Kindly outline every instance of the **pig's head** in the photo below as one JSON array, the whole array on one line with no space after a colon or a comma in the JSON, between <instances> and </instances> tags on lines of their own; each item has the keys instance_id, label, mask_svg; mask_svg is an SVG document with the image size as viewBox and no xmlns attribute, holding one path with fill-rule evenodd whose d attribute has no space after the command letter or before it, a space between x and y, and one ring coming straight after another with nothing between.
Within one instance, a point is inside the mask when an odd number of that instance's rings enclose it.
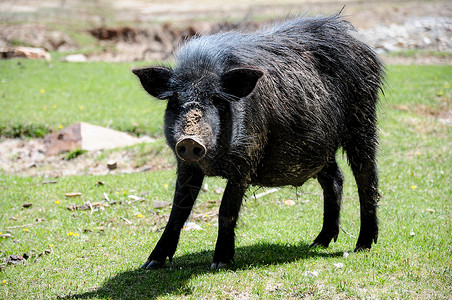
<instances>
[{"instance_id":1,"label":"pig's head","mask_svg":"<svg viewBox=\"0 0 452 300\"><path fill-rule=\"evenodd\" d=\"M134 69L133 73L138 76L144 89L153 97L163 100L169 100L165 114L165 134L168 144L180 160L191 163L199 163L205 160L214 159L227 149L234 137L231 133L234 127L241 126L235 123L233 105L237 106L239 101L252 93L263 72L252 68L235 68L220 74L205 70L200 70L189 72L178 69L173 70L165 67L151 67L147 68Z\"/></svg>"}]
</instances>

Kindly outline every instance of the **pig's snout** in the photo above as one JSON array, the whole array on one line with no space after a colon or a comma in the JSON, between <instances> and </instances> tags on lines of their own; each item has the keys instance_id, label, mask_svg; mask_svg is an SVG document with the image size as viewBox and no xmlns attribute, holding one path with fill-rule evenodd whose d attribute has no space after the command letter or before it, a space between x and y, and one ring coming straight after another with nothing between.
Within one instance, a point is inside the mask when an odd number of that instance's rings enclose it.
<instances>
[{"instance_id":1,"label":"pig's snout","mask_svg":"<svg viewBox=\"0 0 452 300\"><path fill-rule=\"evenodd\" d=\"M205 156L206 152L206 147L199 141L195 138L187 137L188 138L183 138L178 141L175 148L176 153L182 160L190 162L195 162L201 160Z\"/></svg>"}]
</instances>

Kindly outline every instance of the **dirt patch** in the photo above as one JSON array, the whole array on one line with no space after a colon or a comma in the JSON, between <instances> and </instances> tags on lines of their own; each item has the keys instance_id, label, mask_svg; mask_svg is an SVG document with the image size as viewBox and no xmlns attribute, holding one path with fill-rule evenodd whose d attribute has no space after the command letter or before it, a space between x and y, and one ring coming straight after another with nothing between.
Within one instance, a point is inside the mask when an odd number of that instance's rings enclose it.
<instances>
[{"instance_id":1,"label":"dirt patch","mask_svg":"<svg viewBox=\"0 0 452 300\"><path fill-rule=\"evenodd\" d=\"M68 175L84 175L91 174L98 175L153 171L173 168L174 164L170 150L165 147L161 149L157 149L153 146L138 146L108 151L101 151L87 152L72 159L68 159L68 153L64 153L57 155L46 155L46 146L43 139L33 139L29 140L15 139L4 139L0 144L0 173L27 176L57 177ZM115 161L117 167L113 170L109 169L108 164Z\"/></svg>"},{"instance_id":2,"label":"dirt patch","mask_svg":"<svg viewBox=\"0 0 452 300\"><path fill-rule=\"evenodd\" d=\"M442 98L440 104L437 108L426 105L417 103L411 106L405 105L398 105L393 107L396 109L402 111L408 111L423 116L428 116L432 117L436 119L441 123L447 125L452 125L452 99L448 98Z\"/></svg>"}]
</instances>

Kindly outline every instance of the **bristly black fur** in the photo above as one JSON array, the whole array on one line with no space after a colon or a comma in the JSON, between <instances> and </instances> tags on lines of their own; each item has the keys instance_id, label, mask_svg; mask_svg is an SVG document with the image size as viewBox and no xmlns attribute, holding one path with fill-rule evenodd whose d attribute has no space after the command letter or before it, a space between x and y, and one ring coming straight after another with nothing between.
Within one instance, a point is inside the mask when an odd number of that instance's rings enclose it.
<instances>
[{"instance_id":1,"label":"bristly black fur","mask_svg":"<svg viewBox=\"0 0 452 300\"><path fill-rule=\"evenodd\" d=\"M299 186L310 178L316 177L324 190L324 225L312 245L328 246L331 240L336 240L339 232L339 215L341 204L343 175L336 162L335 155L341 146L346 153L358 187L361 213L361 230L355 250L369 249L378 236L378 226L376 212L379 194L376 158L378 145L377 122L377 105L384 78L384 68L374 51L364 43L355 38L353 26L338 15L327 17L299 18L283 22L252 33L227 32L193 39L181 48L176 56L177 64L175 68L149 68L135 72L149 93L160 98L170 98L165 115L165 133L168 143L178 157L178 180L171 217L165 232L144 266L153 267L162 265L167 257L171 258L176 248L180 230L189 213L178 206L192 207L205 176L221 176L229 179L219 212L219 234L212 267L223 267L232 262L234 253L234 229L244 194L249 185L272 186L292 185ZM197 147L202 156L187 156L185 145Z\"/></svg>"}]
</instances>

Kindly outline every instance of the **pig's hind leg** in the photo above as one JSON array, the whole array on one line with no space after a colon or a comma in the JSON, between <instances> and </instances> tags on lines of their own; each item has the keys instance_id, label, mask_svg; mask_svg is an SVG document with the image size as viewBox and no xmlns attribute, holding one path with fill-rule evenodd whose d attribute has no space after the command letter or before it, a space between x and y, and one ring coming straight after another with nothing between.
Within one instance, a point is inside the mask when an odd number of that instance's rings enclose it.
<instances>
[{"instance_id":1,"label":"pig's hind leg","mask_svg":"<svg viewBox=\"0 0 452 300\"><path fill-rule=\"evenodd\" d=\"M360 204L360 231L356 247L354 251L366 250L371 248L373 242L376 243L378 236L378 228L377 209L380 196L378 190L378 174L376 162L376 157L378 140L375 127L368 126L365 131L355 135L352 142L344 146L352 170L357 184Z\"/></svg>"},{"instance_id":2,"label":"pig's hind leg","mask_svg":"<svg viewBox=\"0 0 452 300\"><path fill-rule=\"evenodd\" d=\"M354 175L358 189L360 209L361 225L358 240L356 244L355 252L372 248L372 242L377 243L378 233L378 228L377 209L380 196L378 189L377 151L378 145L378 137L377 133L375 111L366 114L371 117L364 117L357 119L354 128L350 129L351 136L348 142L344 145L344 149L347 154L349 163Z\"/></svg>"},{"instance_id":3,"label":"pig's hind leg","mask_svg":"<svg viewBox=\"0 0 452 300\"><path fill-rule=\"evenodd\" d=\"M321 231L314 241L310 246L311 247L318 246L327 247L333 238L336 242L339 232L339 220L342 198L342 190L344 177L342 172L335 160L326 165L317 175L317 178L323 190L324 202L324 211L323 226Z\"/></svg>"}]
</instances>

